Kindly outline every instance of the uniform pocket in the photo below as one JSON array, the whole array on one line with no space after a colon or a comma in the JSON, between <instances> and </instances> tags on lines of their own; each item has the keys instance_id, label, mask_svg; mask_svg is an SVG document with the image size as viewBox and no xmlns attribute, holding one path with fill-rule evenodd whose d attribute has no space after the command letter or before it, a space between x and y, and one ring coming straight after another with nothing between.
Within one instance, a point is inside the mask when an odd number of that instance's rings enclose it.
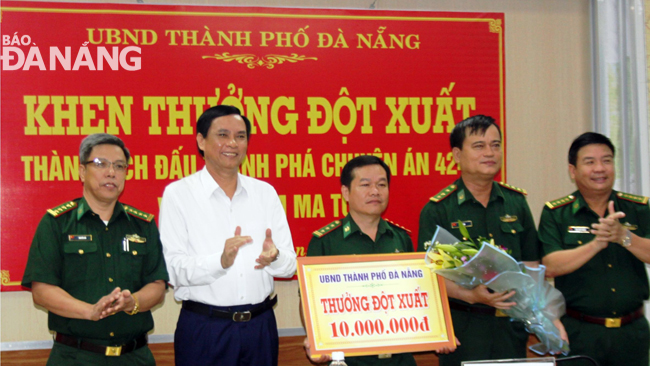
<instances>
[{"instance_id":1,"label":"uniform pocket","mask_svg":"<svg viewBox=\"0 0 650 366\"><path fill-rule=\"evenodd\" d=\"M501 223L501 228L502 232L508 234L512 235L516 235L520 233L524 230L522 225L518 222L507 223L503 222L505 223Z\"/></svg>"},{"instance_id":2,"label":"uniform pocket","mask_svg":"<svg viewBox=\"0 0 650 366\"><path fill-rule=\"evenodd\" d=\"M145 241L144 243L129 242L128 250L123 250L121 254L122 263L130 270L121 272L124 277L122 283L130 284L129 289L132 291L138 291L143 286L141 283L141 278L143 278L143 267L146 261L146 257L148 252L148 245Z\"/></svg>"},{"instance_id":3,"label":"uniform pocket","mask_svg":"<svg viewBox=\"0 0 650 366\"><path fill-rule=\"evenodd\" d=\"M98 247L97 243L89 241L69 241L64 243L63 248L65 264L64 267L63 282L64 288L69 284L88 281L96 277L101 267L98 251Z\"/></svg>"}]
</instances>

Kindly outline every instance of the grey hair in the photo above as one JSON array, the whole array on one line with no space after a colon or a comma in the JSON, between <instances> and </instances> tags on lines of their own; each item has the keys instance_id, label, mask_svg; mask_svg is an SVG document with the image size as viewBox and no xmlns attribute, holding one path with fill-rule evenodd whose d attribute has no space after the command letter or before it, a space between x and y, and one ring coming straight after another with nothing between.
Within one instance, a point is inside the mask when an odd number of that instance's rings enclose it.
<instances>
[{"instance_id":1,"label":"grey hair","mask_svg":"<svg viewBox=\"0 0 650 366\"><path fill-rule=\"evenodd\" d=\"M92 134L83 139L80 145L79 153L80 163L86 162L90 155L93 148L98 145L106 144L115 145L121 148L125 156L127 164L130 158L130 152L125 146L124 142L119 138L115 136L109 134L103 133L98 133L96 134Z\"/></svg>"}]
</instances>

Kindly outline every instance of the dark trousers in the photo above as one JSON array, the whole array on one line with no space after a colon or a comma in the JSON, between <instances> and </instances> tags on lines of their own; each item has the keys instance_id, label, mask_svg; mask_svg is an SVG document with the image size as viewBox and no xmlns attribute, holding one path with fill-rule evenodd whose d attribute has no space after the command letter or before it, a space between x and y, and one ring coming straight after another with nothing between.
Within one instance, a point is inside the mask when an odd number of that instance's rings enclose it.
<instances>
[{"instance_id":1,"label":"dark trousers","mask_svg":"<svg viewBox=\"0 0 650 366\"><path fill-rule=\"evenodd\" d=\"M650 334L648 323L645 316L619 328L608 328L602 325L594 324L578 320L564 315L562 321L569 337L570 356L581 355L589 356L598 362L599 366L647 366L649 362ZM571 366L592 365L592 363L573 361L564 363Z\"/></svg>"},{"instance_id":2,"label":"dark trousers","mask_svg":"<svg viewBox=\"0 0 650 366\"><path fill-rule=\"evenodd\" d=\"M439 358L441 366L460 366L462 361L490 360L514 358L526 358L527 342L529 337L522 322L513 322L507 317L498 317L490 315L471 313L452 309L451 312L455 335L461 344L455 351L447 355L441 354Z\"/></svg>"},{"instance_id":3,"label":"dark trousers","mask_svg":"<svg viewBox=\"0 0 650 366\"><path fill-rule=\"evenodd\" d=\"M177 366L278 366L279 341L276 321L274 311L270 309L246 322L235 322L229 319L210 317L192 312L182 308L174 338L175 360ZM246 311L251 306L233 306L230 311Z\"/></svg>"}]
</instances>

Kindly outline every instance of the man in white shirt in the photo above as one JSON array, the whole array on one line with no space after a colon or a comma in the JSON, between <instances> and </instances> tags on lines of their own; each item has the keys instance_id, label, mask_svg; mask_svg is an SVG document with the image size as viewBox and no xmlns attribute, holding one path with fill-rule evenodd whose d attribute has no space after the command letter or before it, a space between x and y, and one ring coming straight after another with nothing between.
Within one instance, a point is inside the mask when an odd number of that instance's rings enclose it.
<instances>
[{"instance_id":1,"label":"man in white shirt","mask_svg":"<svg viewBox=\"0 0 650 366\"><path fill-rule=\"evenodd\" d=\"M250 122L236 107L221 105L206 110L198 119L196 140L199 153L205 158L205 168L166 187L161 203L160 218L160 229L164 252L171 283L175 290L175 298L183 303L175 335L175 358L177 366L242 365L278 365L278 334L273 308L278 299L269 297L273 291L273 277L291 277L296 269L296 257L285 212L275 189L267 183L239 174L238 170L246 155L250 133Z\"/></svg>"}]
</instances>

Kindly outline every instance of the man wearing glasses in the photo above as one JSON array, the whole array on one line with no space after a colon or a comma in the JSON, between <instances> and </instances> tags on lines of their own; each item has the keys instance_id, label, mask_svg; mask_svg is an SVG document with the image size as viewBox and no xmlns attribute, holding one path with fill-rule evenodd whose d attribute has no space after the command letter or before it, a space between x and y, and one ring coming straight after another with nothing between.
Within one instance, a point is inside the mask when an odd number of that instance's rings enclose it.
<instances>
[{"instance_id":1,"label":"man wearing glasses","mask_svg":"<svg viewBox=\"0 0 650 366\"><path fill-rule=\"evenodd\" d=\"M163 301L168 278L157 228L151 215L117 201L124 187L130 153L120 138L106 134L94 134L85 138L80 145L79 177L83 185L83 197L70 201L48 210L38 226L31 247L22 285L32 289L34 303L48 309L48 328L55 332L55 341L47 365L155 365L155 360L147 345L147 332L153 328L153 320L150 309Z\"/></svg>"}]
</instances>

